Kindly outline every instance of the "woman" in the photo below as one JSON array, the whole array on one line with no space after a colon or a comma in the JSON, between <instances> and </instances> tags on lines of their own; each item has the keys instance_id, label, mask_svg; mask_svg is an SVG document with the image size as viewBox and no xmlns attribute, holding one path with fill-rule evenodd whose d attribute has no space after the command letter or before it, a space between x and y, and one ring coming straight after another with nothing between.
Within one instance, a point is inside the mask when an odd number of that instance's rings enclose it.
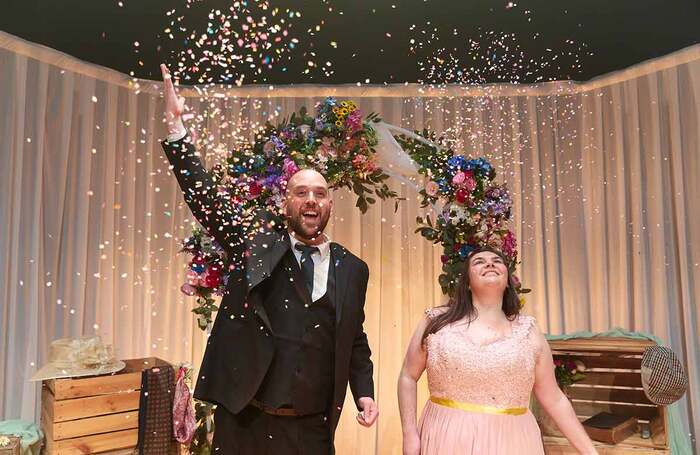
<instances>
[{"instance_id":1,"label":"woman","mask_svg":"<svg viewBox=\"0 0 700 455\"><path fill-rule=\"evenodd\" d=\"M430 310L418 326L410 342L398 383L399 404L403 433L403 455L500 454L544 454L539 428L528 408L531 391L574 447L582 454L597 454L568 400L557 385L551 351L532 317L519 315L519 300L504 258L500 252L489 248L473 251L467 258L467 269L460 279L455 297L448 305ZM416 424L416 384L426 367L431 397L424 409L420 422Z\"/></svg>"}]
</instances>

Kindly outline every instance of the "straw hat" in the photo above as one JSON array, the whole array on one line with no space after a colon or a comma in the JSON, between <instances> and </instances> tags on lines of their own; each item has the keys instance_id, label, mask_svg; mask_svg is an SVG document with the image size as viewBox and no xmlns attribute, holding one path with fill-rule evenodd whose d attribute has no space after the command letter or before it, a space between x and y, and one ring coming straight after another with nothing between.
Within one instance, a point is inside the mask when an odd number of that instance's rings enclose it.
<instances>
[{"instance_id":1,"label":"straw hat","mask_svg":"<svg viewBox=\"0 0 700 455\"><path fill-rule=\"evenodd\" d=\"M687 388L688 383L688 379L680 362L672 350L666 347L658 346L651 346L644 351L641 364L641 371L642 385L647 398L652 402L658 405L669 405L679 400L684 394Z\"/></svg>"},{"instance_id":2,"label":"straw hat","mask_svg":"<svg viewBox=\"0 0 700 455\"><path fill-rule=\"evenodd\" d=\"M105 345L99 336L92 337L59 339L52 342L49 349L49 362L34 374L30 381L36 381L59 378L90 376L108 374L117 372L125 368L125 363L116 359L111 345Z\"/></svg>"}]
</instances>

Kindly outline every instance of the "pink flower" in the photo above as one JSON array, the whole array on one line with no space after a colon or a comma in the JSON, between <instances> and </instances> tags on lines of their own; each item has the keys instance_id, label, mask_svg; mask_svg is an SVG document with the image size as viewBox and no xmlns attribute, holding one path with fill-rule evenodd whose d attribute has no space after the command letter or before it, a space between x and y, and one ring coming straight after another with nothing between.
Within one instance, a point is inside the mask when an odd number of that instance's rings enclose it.
<instances>
[{"instance_id":1,"label":"pink flower","mask_svg":"<svg viewBox=\"0 0 700 455\"><path fill-rule=\"evenodd\" d=\"M352 134L362 129L362 118L361 113L358 109L349 114L345 121L345 126L349 131Z\"/></svg>"},{"instance_id":2,"label":"pink flower","mask_svg":"<svg viewBox=\"0 0 700 455\"><path fill-rule=\"evenodd\" d=\"M288 158L284 158L283 169L283 173L285 177L287 180L293 175L300 170L296 163L292 160Z\"/></svg>"},{"instance_id":3,"label":"pink flower","mask_svg":"<svg viewBox=\"0 0 700 455\"><path fill-rule=\"evenodd\" d=\"M375 170L376 168L374 161L366 156L361 154L354 156L352 161L353 167L359 171L369 173Z\"/></svg>"},{"instance_id":4,"label":"pink flower","mask_svg":"<svg viewBox=\"0 0 700 455\"><path fill-rule=\"evenodd\" d=\"M319 148L319 154L322 156L334 158L337 157L337 150L333 147L324 143L322 143L322 144ZM325 140L327 138L324 138L324 142Z\"/></svg>"},{"instance_id":5,"label":"pink flower","mask_svg":"<svg viewBox=\"0 0 700 455\"><path fill-rule=\"evenodd\" d=\"M452 180L453 185L458 186L460 186L465 181L466 177L465 173L461 171L458 171L454 176Z\"/></svg>"},{"instance_id":6,"label":"pink flower","mask_svg":"<svg viewBox=\"0 0 700 455\"><path fill-rule=\"evenodd\" d=\"M510 230L504 235L501 248L503 252L506 256L512 257L516 254L517 243L516 239L514 235Z\"/></svg>"},{"instance_id":7,"label":"pink flower","mask_svg":"<svg viewBox=\"0 0 700 455\"><path fill-rule=\"evenodd\" d=\"M358 155L354 157L352 161L353 165L357 166L361 166L362 165L366 162L367 158L366 156L362 155Z\"/></svg>"},{"instance_id":8,"label":"pink flower","mask_svg":"<svg viewBox=\"0 0 700 455\"><path fill-rule=\"evenodd\" d=\"M521 282L518 276L514 274L512 276L512 283L515 288L519 288L521 286Z\"/></svg>"},{"instance_id":9,"label":"pink flower","mask_svg":"<svg viewBox=\"0 0 700 455\"><path fill-rule=\"evenodd\" d=\"M193 296L197 293L196 289L192 286L188 284L183 284L181 287L181 292L188 296Z\"/></svg>"},{"instance_id":10,"label":"pink flower","mask_svg":"<svg viewBox=\"0 0 700 455\"><path fill-rule=\"evenodd\" d=\"M465 173L465 179L462 186L469 192L472 192L476 187L476 181L473 175L473 171L470 170Z\"/></svg>"},{"instance_id":11,"label":"pink flower","mask_svg":"<svg viewBox=\"0 0 700 455\"><path fill-rule=\"evenodd\" d=\"M192 270L188 270L186 274L186 284L193 286L197 286L199 283L200 278L198 273Z\"/></svg>"},{"instance_id":12,"label":"pink flower","mask_svg":"<svg viewBox=\"0 0 700 455\"><path fill-rule=\"evenodd\" d=\"M427 195L432 197L436 195L437 194L439 189L439 185L437 183L433 181L429 181L425 186L425 191Z\"/></svg>"}]
</instances>

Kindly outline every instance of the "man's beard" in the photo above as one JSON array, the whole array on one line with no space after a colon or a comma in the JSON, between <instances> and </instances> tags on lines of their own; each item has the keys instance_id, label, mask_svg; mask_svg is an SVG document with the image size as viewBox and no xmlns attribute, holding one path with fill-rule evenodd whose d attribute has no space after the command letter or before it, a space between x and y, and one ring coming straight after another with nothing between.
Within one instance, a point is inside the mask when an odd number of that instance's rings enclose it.
<instances>
[{"instance_id":1,"label":"man's beard","mask_svg":"<svg viewBox=\"0 0 700 455\"><path fill-rule=\"evenodd\" d=\"M288 227L296 234L296 236L302 239L309 240L316 238L322 234L329 220L330 214L328 213L320 215L320 222L317 231L309 235L308 233L309 229L306 229L303 220L303 216L300 212L296 217L288 217L287 220Z\"/></svg>"}]
</instances>

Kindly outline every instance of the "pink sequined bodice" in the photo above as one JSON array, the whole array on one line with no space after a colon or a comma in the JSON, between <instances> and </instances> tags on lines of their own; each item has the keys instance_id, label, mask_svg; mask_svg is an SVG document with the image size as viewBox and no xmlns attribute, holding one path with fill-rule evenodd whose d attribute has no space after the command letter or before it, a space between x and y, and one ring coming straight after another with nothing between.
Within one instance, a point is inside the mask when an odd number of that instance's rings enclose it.
<instances>
[{"instance_id":1,"label":"pink sequined bodice","mask_svg":"<svg viewBox=\"0 0 700 455\"><path fill-rule=\"evenodd\" d=\"M426 341L427 355L427 371L428 383L431 396L469 403L503 408L528 407L530 395L534 384L535 367L540 348L536 338L532 336L535 318L520 315L513 322L510 334L482 346L473 343L466 334L467 324L444 327L436 333L429 335ZM432 310L428 314L430 318L436 310Z\"/></svg>"}]
</instances>

